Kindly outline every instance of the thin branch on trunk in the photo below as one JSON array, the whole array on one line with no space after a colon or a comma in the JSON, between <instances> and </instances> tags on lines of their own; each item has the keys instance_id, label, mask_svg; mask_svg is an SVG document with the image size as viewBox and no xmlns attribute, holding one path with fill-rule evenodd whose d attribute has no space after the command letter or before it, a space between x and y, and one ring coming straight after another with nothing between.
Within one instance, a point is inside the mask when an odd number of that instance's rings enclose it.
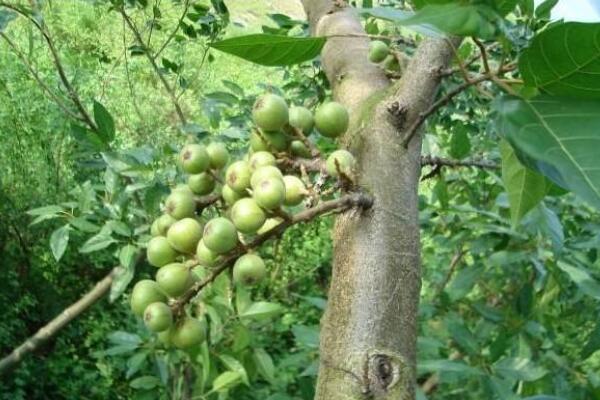
<instances>
[{"instance_id":1,"label":"thin branch on trunk","mask_svg":"<svg viewBox=\"0 0 600 400\"><path fill-rule=\"evenodd\" d=\"M184 6L184 10L177 23L175 27L166 40L154 55L154 60L156 60L159 56L165 49L173 39L176 35L180 28L181 24L187 15L187 14L189 7L189 0L185 0Z\"/></svg>"},{"instance_id":2,"label":"thin branch on trunk","mask_svg":"<svg viewBox=\"0 0 600 400\"><path fill-rule=\"evenodd\" d=\"M484 160L477 160L473 159L467 160L461 160L447 159L429 155L421 156L421 166L445 166L454 168L455 167L472 167L484 169L496 169L500 168L500 165L492 161Z\"/></svg>"}]
</instances>

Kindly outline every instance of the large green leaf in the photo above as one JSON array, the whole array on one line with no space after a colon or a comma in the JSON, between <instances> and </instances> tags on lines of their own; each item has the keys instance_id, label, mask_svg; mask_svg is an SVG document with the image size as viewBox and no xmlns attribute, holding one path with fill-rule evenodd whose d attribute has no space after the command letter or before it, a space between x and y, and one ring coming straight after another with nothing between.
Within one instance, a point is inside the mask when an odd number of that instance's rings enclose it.
<instances>
[{"instance_id":1,"label":"large green leaf","mask_svg":"<svg viewBox=\"0 0 600 400\"><path fill-rule=\"evenodd\" d=\"M104 143L110 143L114 139L115 133L115 124L113 118L106 108L100 103L95 100L93 105L94 113L94 119L98 127L98 133Z\"/></svg>"},{"instance_id":2,"label":"large green leaf","mask_svg":"<svg viewBox=\"0 0 600 400\"><path fill-rule=\"evenodd\" d=\"M540 203L546 193L546 179L541 175L522 165L518 159L513 149L505 140L500 143L500 149L502 157L502 179L507 192L510 206L511 218L514 227L523 217L528 212Z\"/></svg>"},{"instance_id":3,"label":"large green leaf","mask_svg":"<svg viewBox=\"0 0 600 400\"><path fill-rule=\"evenodd\" d=\"M291 37L279 35L261 34L250 34L252 35L240 36L231 38L209 44L213 48L234 55L255 63L267 66L284 66L297 64L314 58L319 55L326 41L326 37Z\"/></svg>"},{"instance_id":4,"label":"large green leaf","mask_svg":"<svg viewBox=\"0 0 600 400\"><path fill-rule=\"evenodd\" d=\"M54 257L56 261L59 261L62 257L66 249L69 240L69 236L70 226L67 224L55 230L52 234L50 238L50 246Z\"/></svg>"},{"instance_id":5,"label":"large green leaf","mask_svg":"<svg viewBox=\"0 0 600 400\"><path fill-rule=\"evenodd\" d=\"M502 98L494 104L498 113L497 128L500 134L506 137L516 151L519 158L527 166L537 170L560 186L571 190L600 209L600 160L597 154L600 147L600 101L587 101L544 96L529 100L510 98Z\"/></svg>"},{"instance_id":6,"label":"large green leaf","mask_svg":"<svg viewBox=\"0 0 600 400\"><path fill-rule=\"evenodd\" d=\"M557 264L558 267L567 274L572 281L576 284L583 293L596 299L600 300L600 284L592 277L588 271L580 267L575 266L561 261L560 260Z\"/></svg>"},{"instance_id":7,"label":"large green leaf","mask_svg":"<svg viewBox=\"0 0 600 400\"><path fill-rule=\"evenodd\" d=\"M570 22L556 25L535 36L530 45L522 54L519 60L519 67L526 85L540 88L544 92L554 95L600 99L600 23L590 24L584 23Z\"/></svg>"}]
</instances>

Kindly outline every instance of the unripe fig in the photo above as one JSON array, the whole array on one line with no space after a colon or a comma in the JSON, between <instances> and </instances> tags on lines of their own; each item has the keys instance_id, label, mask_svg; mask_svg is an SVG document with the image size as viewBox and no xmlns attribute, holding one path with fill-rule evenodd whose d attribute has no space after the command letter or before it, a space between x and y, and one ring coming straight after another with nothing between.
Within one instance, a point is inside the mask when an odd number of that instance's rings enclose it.
<instances>
[{"instance_id":1,"label":"unripe fig","mask_svg":"<svg viewBox=\"0 0 600 400\"><path fill-rule=\"evenodd\" d=\"M301 130L303 133L308 134L311 132L314 126L314 119L311 111L304 107L298 106L294 106L289 109L289 123L291 126Z\"/></svg>"},{"instance_id":2,"label":"unripe fig","mask_svg":"<svg viewBox=\"0 0 600 400\"><path fill-rule=\"evenodd\" d=\"M219 256L215 253L207 248L204 243L203 238L198 244L196 254L198 261L203 265L207 267L212 267L219 260Z\"/></svg>"},{"instance_id":3,"label":"unripe fig","mask_svg":"<svg viewBox=\"0 0 600 400\"><path fill-rule=\"evenodd\" d=\"M246 191L246 193L239 193L230 188L228 185L224 185L222 189L222 196L225 202L228 206L232 206L236 201L248 195Z\"/></svg>"},{"instance_id":4,"label":"unripe fig","mask_svg":"<svg viewBox=\"0 0 600 400\"><path fill-rule=\"evenodd\" d=\"M266 219L266 216L264 212L259 206L253 198L245 198L237 201L231 209L231 219L237 229L241 232L247 234L253 234L263 225Z\"/></svg>"},{"instance_id":5,"label":"unripe fig","mask_svg":"<svg viewBox=\"0 0 600 400\"><path fill-rule=\"evenodd\" d=\"M173 224L169 229L167 233L167 238L170 245L176 250L183 253L193 253L195 250L198 243L202 237L202 227L198 221L192 218L185 218Z\"/></svg>"},{"instance_id":6,"label":"unripe fig","mask_svg":"<svg viewBox=\"0 0 600 400\"><path fill-rule=\"evenodd\" d=\"M218 217L212 219L206 224L203 237L204 245L210 250L217 254L223 254L228 252L236 247L238 243L238 235L234 224L226 218L222 217Z\"/></svg>"},{"instance_id":7,"label":"unripe fig","mask_svg":"<svg viewBox=\"0 0 600 400\"><path fill-rule=\"evenodd\" d=\"M287 104L283 98L274 94L266 94L257 99L253 107L252 113L255 124L261 129L267 131L275 131L281 129L288 121L289 116Z\"/></svg>"},{"instance_id":8,"label":"unripe fig","mask_svg":"<svg viewBox=\"0 0 600 400\"><path fill-rule=\"evenodd\" d=\"M381 64L384 69L388 71L396 72L400 72L401 71L401 67L399 62L396 56L391 54L389 54Z\"/></svg>"},{"instance_id":9,"label":"unripe fig","mask_svg":"<svg viewBox=\"0 0 600 400\"><path fill-rule=\"evenodd\" d=\"M278 131L272 132L263 132L261 133L253 132L250 137L250 146L253 151L270 151L274 150L279 151L284 151L288 148L289 138L285 133Z\"/></svg>"},{"instance_id":10,"label":"unripe fig","mask_svg":"<svg viewBox=\"0 0 600 400\"><path fill-rule=\"evenodd\" d=\"M264 279L266 275L266 267L264 262L261 257L253 254L247 254L240 257L236 262L233 269L233 278L236 283L246 286L252 286L258 283Z\"/></svg>"},{"instance_id":11,"label":"unripe fig","mask_svg":"<svg viewBox=\"0 0 600 400\"><path fill-rule=\"evenodd\" d=\"M260 151L253 153L250 157L249 161L250 169L253 172L257 170L258 168L269 165L276 166L276 160L274 156L270 153L266 151Z\"/></svg>"},{"instance_id":12,"label":"unripe fig","mask_svg":"<svg viewBox=\"0 0 600 400\"><path fill-rule=\"evenodd\" d=\"M192 191L187 184L178 184L173 188L172 188L171 192L179 192L181 191L185 193L192 194L193 196L193 192Z\"/></svg>"},{"instance_id":13,"label":"unripe fig","mask_svg":"<svg viewBox=\"0 0 600 400\"><path fill-rule=\"evenodd\" d=\"M300 140L295 140L291 142L290 147L290 151L292 155L299 157L306 158L310 158L311 154L309 148Z\"/></svg>"},{"instance_id":14,"label":"unripe fig","mask_svg":"<svg viewBox=\"0 0 600 400\"><path fill-rule=\"evenodd\" d=\"M271 178L276 178L283 179L283 175L277 167L273 166L264 166L256 170L252 175L251 180L251 185L253 189L258 183L264 179Z\"/></svg>"},{"instance_id":15,"label":"unripe fig","mask_svg":"<svg viewBox=\"0 0 600 400\"><path fill-rule=\"evenodd\" d=\"M329 102L321 105L317 110L315 114L315 121L316 127L320 134L327 137L335 138L345 133L348 128L349 122L349 114L345 107L339 103L335 102Z\"/></svg>"},{"instance_id":16,"label":"unripe fig","mask_svg":"<svg viewBox=\"0 0 600 400\"><path fill-rule=\"evenodd\" d=\"M189 144L184 146L180 154L180 161L183 171L190 174L197 174L205 171L210 166L210 159L206 149L203 145L197 144Z\"/></svg>"},{"instance_id":17,"label":"unripe fig","mask_svg":"<svg viewBox=\"0 0 600 400\"><path fill-rule=\"evenodd\" d=\"M328 158L326 162L326 169L328 174L335 177L338 177L340 172L350 177L351 177L356 163L354 156L349 152L345 150L341 149L333 152Z\"/></svg>"},{"instance_id":18,"label":"unripe fig","mask_svg":"<svg viewBox=\"0 0 600 400\"><path fill-rule=\"evenodd\" d=\"M261 235L269 231L277 226L283 222L283 219L278 217L274 217L276 218L268 218L265 222L263 226L258 230L257 235Z\"/></svg>"},{"instance_id":19,"label":"unripe fig","mask_svg":"<svg viewBox=\"0 0 600 400\"><path fill-rule=\"evenodd\" d=\"M244 193L246 189L250 187L250 181L251 173L249 165L244 161L236 161L227 168L226 175L226 182L229 187L235 191L239 193Z\"/></svg>"},{"instance_id":20,"label":"unripe fig","mask_svg":"<svg viewBox=\"0 0 600 400\"><path fill-rule=\"evenodd\" d=\"M168 214L164 214L159 217L153 222L151 230L152 236L165 236L169 228L173 223L177 221L177 220Z\"/></svg>"},{"instance_id":21,"label":"unripe fig","mask_svg":"<svg viewBox=\"0 0 600 400\"><path fill-rule=\"evenodd\" d=\"M228 163L229 159L229 153L224 143L218 142L211 142L206 149L209 156L210 162L210 167L214 169L220 169L224 167Z\"/></svg>"},{"instance_id":22,"label":"unripe fig","mask_svg":"<svg viewBox=\"0 0 600 400\"><path fill-rule=\"evenodd\" d=\"M171 347L173 343L171 338L174 331L174 327L172 324L171 328L164 331L158 333L157 337L160 342L166 347Z\"/></svg>"},{"instance_id":23,"label":"unripe fig","mask_svg":"<svg viewBox=\"0 0 600 400\"><path fill-rule=\"evenodd\" d=\"M175 326L171 336L172 343L179 349L187 349L203 342L206 338L206 326L205 322L191 317L187 317Z\"/></svg>"},{"instance_id":24,"label":"unripe fig","mask_svg":"<svg viewBox=\"0 0 600 400\"><path fill-rule=\"evenodd\" d=\"M147 257L150 264L156 267L161 267L174 261L178 254L175 249L171 246L166 238L162 236L158 236L151 239L148 244L147 249Z\"/></svg>"},{"instance_id":25,"label":"unripe fig","mask_svg":"<svg viewBox=\"0 0 600 400\"><path fill-rule=\"evenodd\" d=\"M133 313L138 316L142 316L147 306L156 302L163 302L167 300L166 296L155 281L147 279L146 280L142 280L136 283L132 291L130 301L130 305Z\"/></svg>"},{"instance_id":26,"label":"unripe fig","mask_svg":"<svg viewBox=\"0 0 600 400\"><path fill-rule=\"evenodd\" d=\"M169 306L162 302L156 302L147 306L144 312L143 319L146 326L150 331L155 332L161 332L169 329L172 325L173 321L173 317L172 312Z\"/></svg>"},{"instance_id":27,"label":"unripe fig","mask_svg":"<svg viewBox=\"0 0 600 400\"><path fill-rule=\"evenodd\" d=\"M262 179L253 189L253 198L259 206L268 210L276 210L283 204L286 195L284 181L280 178L276 178L272 177L270 178Z\"/></svg>"},{"instance_id":28,"label":"unripe fig","mask_svg":"<svg viewBox=\"0 0 600 400\"><path fill-rule=\"evenodd\" d=\"M389 53L389 49L388 45L384 42L378 40L370 41L369 50L369 60L374 63L379 63L385 59Z\"/></svg>"},{"instance_id":29,"label":"unripe fig","mask_svg":"<svg viewBox=\"0 0 600 400\"><path fill-rule=\"evenodd\" d=\"M215 186L215 180L211 174L207 172L203 172L203 173L191 175L188 178L188 185L193 192L198 195L205 195L210 193L214 190Z\"/></svg>"},{"instance_id":30,"label":"unripe fig","mask_svg":"<svg viewBox=\"0 0 600 400\"><path fill-rule=\"evenodd\" d=\"M285 186L285 199L284 204L288 206L294 206L300 204L306 194L306 188L303 182L298 177L291 175L285 175L283 179Z\"/></svg>"},{"instance_id":31,"label":"unripe fig","mask_svg":"<svg viewBox=\"0 0 600 400\"><path fill-rule=\"evenodd\" d=\"M165 293L171 297L177 297L183 294L192 285L193 281L190 270L183 264L179 263L172 263L160 268L157 272L156 277L156 281L159 286Z\"/></svg>"},{"instance_id":32,"label":"unripe fig","mask_svg":"<svg viewBox=\"0 0 600 400\"><path fill-rule=\"evenodd\" d=\"M165 204L165 209L168 214L172 217L177 220L184 218L193 216L196 208L196 204L192 192L188 189L190 191L181 190L177 190L172 192L167 198Z\"/></svg>"}]
</instances>

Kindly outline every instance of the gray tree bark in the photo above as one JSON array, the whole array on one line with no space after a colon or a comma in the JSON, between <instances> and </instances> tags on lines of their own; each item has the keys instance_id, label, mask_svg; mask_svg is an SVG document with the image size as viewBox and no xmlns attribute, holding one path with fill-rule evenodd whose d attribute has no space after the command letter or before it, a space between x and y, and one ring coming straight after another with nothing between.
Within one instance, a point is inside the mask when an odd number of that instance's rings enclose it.
<instances>
[{"instance_id":1,"label":"gray tree bark","mask_svg":"<svg viewBox=\"0 0 600 400\"><path fill-rule=\"evenodd\" d=\"M368 39L354 11L341 0L302 0L314 36L331 36L322 52L322 63L332 88L334 98L349 108L352 125L342 141L357 157L359 164L358 182L375 198L372 209L361 214L348 212L338 217L334 232L334 267L327 310L322 321L320 353L321 360L316 395L316 400L393 399L415 399L417 317L421 277L417 192L420 173L421 137L417 134L406 148L401 144L407 129L432 102L438 89L441 71L447 67L453 53L449 41L441 39L425 40L419 47L399 82L391 84L380 67L368 61Z\"/></svg>"}]
</instances>

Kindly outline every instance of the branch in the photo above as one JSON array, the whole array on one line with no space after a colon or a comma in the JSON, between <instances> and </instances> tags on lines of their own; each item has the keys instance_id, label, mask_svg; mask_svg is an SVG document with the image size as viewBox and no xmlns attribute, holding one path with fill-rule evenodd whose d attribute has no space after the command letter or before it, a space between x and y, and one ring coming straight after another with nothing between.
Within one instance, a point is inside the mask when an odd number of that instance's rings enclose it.
<instances>
[{"instance_id":1,"label":"branch","mask_svg":"<svg viewBox=\"0 0 600 400\"><path fill-rule=\"evenodd\" d=\"M454 168L455 167L474 167L484 169L497 169L501 166L492 161L484 160L462 160L446 159L434 156L429 155L421 156L421 165L424 166L428 165L431 166L446 166Z\"/></svg>"},{"instance_id":2,"label":"branch","mask_svg":"<svg viewBox=\"0 0 600 400\"><path fill-rule=\"evenodd\" d=\"M154 58L155 61L159 56L173 39L179 30L180 26L184 19L187 14L187 12L189 8L189 0L185 0L184 9L184 10L175 27L175 28L163 44L155 54L153 58Z\"/></svg>"},{"instance_id":3,"label":"branch","mask_svg":"<svg viewBox=\"0 0 600 400\"><path fill-rule=\"evenodd\" d=\"M138 44L144 48L144 53L165 89L170 97L180 121L183 125L187 124L187 121L176 96L174 90L164 76L156 63L155 58L150 52L150 49L146 46L140 33L130 18L122 6L119 10L127 25L133 33Z\"/></svg>"},{"instance_id":4,"label":"branch","mask_svg":"<svg viewBox=\"0 0 600 400\"><path fill-rule=\"evenodd\" d=\"M239 246L227 254L224 259L213 268L209 276L195 284L172 305L176 314L180 313L185 305L194 297L206 286L212 282L223 272L230 268L235 261L249 249L255 248L272 238L280 236L290 226L309 221L319 216L332 212L342 212L354 208L368 209L373 205L373 199L369 196L362 193L351 193L343 196L337 199L323 202L314 207L302 211L288 219L286 219L274 228L263 234L258 236L248 243L244 245Z\"/></svg>"},{"instance_id":5,"label":"branch","mask_svg":"<svg viewBox=\"0 0 600 400\"><path fill-rule=\"evenodd\" d=\"M67 308L60 314L15 349L7 356L0 360L0 375L8 372L24 359L25 356L34 351L57 334L61 329L99 300L108 292L114 279L121 267L116 267L106 276L96 284L94 288L77 301Z\"/></svg>"}]
</instances>

